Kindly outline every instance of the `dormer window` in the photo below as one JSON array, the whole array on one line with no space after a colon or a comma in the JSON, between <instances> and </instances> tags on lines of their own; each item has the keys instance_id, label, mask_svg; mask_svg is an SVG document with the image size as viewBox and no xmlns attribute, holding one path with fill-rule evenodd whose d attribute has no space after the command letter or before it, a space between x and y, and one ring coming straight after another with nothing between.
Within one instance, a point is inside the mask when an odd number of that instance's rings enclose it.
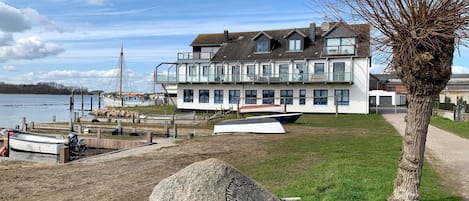
<instances>
[{"instance_id":1,"label":"dormer window","mask_svg":"<svg viewBox=\"0 0 469 201\"><path fill-rule=\"evenodd\" d=\"M256 42L256 53L270 53L271 49L271 44L273 39L270 35L265 32L261 31L252 38L252 40Z\"/></svg>"},{"instance_id":2,"label":"dormer window","mask_svg":"<svg viewBox=\"0 0 469 201\"><path fill-rule=\"evenodd\" d=\"M355 48L356 42L355 38L349 37L345 38L328 38L326 41L326 51L327 55L351 55L355 54Z\"/></svg>"},{"instance_id":3,"label":"dormer window","mask_svg":"<svg viewBox=\"0 0 469 201\"><path fill-rule=\"evenodd\" d=\"M269 52L269 50L270 42L268 40L264 39L258 39L256 42L256 52L263 53Z\"/></svg>"},{"instance_id":4,"label":"dormer window","mask_svg":"<svg viewBox=\"0 0 469 201\"><path fill-rule=\"evenodd\" d=\"M299 39L290 39L289 42L289 51L301 51L302 49L302 47L301 42L303 42Z\"/></svg>"},{"instance_id":5,"label":"dormer window","mask_svg":"<svg viewBox=\"0 0 469 201\"><path fill-rule=\"evenodd\" d=\"M283 37L284 38L288 40L288 51L292 52L296 52L301 51L304 49L304 40L307 36L303 33L300 31L296 29L292 29L288 34Z\"/></svg>"}]
</instances>

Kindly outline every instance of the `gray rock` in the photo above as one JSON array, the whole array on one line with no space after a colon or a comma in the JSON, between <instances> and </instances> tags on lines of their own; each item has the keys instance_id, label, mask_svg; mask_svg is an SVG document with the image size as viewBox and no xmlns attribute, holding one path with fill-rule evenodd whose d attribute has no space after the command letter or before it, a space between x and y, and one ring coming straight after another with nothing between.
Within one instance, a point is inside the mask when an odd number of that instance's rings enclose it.
<instances>
[{"instance_id":1,"label":"gray rock","mask_svg":"<svg viewBox=\"0 0 469 201\"><path fill-rule=\"evenodd\" d=\"M160 181L155 187L150 197L149 201L279 201L281 200L271 193L255 181L244 175L228 163L217 159L209 159L204 161L194 163L190 165L171 176Z\"/></svg>"}]
</instances>

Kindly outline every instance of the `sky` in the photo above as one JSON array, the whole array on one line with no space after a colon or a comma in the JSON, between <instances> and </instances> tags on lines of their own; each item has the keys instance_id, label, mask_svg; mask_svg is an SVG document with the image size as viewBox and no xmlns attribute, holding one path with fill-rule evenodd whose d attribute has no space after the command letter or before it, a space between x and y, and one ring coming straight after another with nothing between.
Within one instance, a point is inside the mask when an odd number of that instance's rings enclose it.
<instances>
[{"instance_id":1,"label":"sky","mask_svg":"<svg viewBox=\"0 0 469 201\"><path fill-rule=\"evenodd\" d=\"M178 52L188 52L192 50L190 44L197 35L203 33L220 33L227 29L231 32L282 29L308 27L311 22L321 23L328 19L328 15L317 11L311 0L241 0L231 1L209 0L188 1L178 0L44 0L37 1L24 0L0 0L0 53L0 82L18 84L34 84L40 82L55 82L66 86L85 87L89 90L115 91L116 87L120 48L123 43L128 82L131 86L128 90L139 92L153 92L153 73L155 66L162 62L174 62ZM461 47L460 52L455 54L453 65L453 73L469 73L469 48ZM371 72L382 74L385 64L373 62Z\"/></svg>"}]
</instances>

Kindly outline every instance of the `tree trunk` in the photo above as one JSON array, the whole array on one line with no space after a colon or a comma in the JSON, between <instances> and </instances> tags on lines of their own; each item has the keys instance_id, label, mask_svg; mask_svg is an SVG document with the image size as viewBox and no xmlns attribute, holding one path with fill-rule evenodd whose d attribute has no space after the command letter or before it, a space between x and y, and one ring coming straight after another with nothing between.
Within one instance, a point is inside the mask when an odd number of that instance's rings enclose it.
<instances>
[{"instance_id":1,"label":"tree trunk","mask_svg":"<svg viewBox=\"0 0 469 201\"><path fill-rule=\"evenodd\" d=\"M394 190L392 196L387 200L392 201L416 201L420 199L420 184L424 159L425 146L428 127L430 121L433 103L433 96L410 94L408 96L409 106L406 117L406 128L401 149L401 155L398 161L398 171L394 181Z\"/></svg>"}]
</instances>

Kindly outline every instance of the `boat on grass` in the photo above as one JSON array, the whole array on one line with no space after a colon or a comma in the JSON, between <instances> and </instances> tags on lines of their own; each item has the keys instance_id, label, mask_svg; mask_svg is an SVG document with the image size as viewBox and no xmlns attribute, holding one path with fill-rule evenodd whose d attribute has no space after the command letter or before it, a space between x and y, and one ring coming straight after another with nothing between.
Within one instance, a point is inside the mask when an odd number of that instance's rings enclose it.
<instances>
[{"instance_id":1,"label":"boat on grass","mask_svg":"<svg viewBox=\"0 0 469 201\"><path fill-rule=\"evenodd\" d=\"M286 114L282 114L264 115L254 116L246 117L246 119L256 119L267 118L271 118L275 119L281 123L294 123L297 119L301 117L303 113L288 113Z\"/></svg>"},{"instance_id":2,"label":"boat on grass","mask_svg":"<svg viewBox=\"0 0 469 201\"><path fill-rule=\"evenodd\" d=\"M274 119L270 118L261 118L257 119L246 119L226 120L215 124L213 133L216 135L226 133L247 133L270 134L284 134L285 131L281 123Z\"/></svg>"},{"instance_id":3,"label":"boat on grass","mask_svg":"<svg viewBox=\"0 0 469 201\"><path fill-rule=\"evenodd\" d=\"M9 130L7 133L10 135L9 140L9 144L12 149L22 151L41 153L58 155L61 149L66 143L69 139L70 150L74 153L80 153L86 151L86 146L83 139L78 139L77 135L70 133L67 140L63 135L43 134L35 133L16 130Z\"/></svg>"},{"instance_id":4,"label":"boat on grass","mask_svg":"<svg viewBox=\"0 0 469 201\"><path fill-rule=\"evenodd\" d=\"M240 107L239 106L240 113L284 113L285 111L284 106L277 104L264 104L262 105L247 105Z\"/></svg>"}]
</instances>

